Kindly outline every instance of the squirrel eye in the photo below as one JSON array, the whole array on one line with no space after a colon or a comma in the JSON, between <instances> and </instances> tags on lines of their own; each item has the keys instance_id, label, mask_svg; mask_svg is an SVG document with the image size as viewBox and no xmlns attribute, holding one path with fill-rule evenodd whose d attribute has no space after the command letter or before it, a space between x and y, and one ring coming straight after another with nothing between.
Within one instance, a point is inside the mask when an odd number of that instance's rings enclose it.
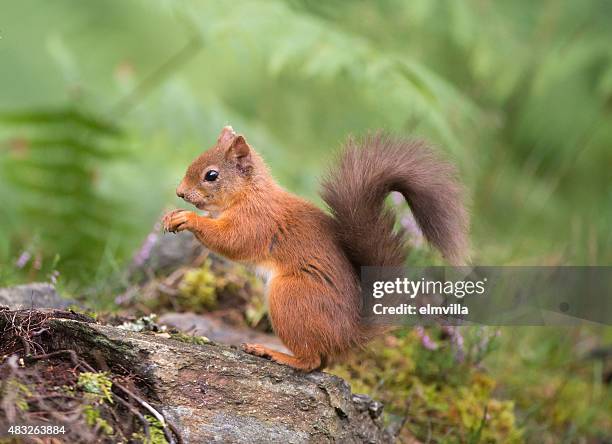
<instances>
[{"instance_id":1,"label":"squirrel eye","mask_svg":"<svg viewBox=\"0 0 612 444\"><path fill-rule=\"evenodd\" d=\"M218 171L214 170L211 170L207 171L204 177L205 180L210 182L215 181L218 177L219 174Z\"/></svg>"}]
</instances>

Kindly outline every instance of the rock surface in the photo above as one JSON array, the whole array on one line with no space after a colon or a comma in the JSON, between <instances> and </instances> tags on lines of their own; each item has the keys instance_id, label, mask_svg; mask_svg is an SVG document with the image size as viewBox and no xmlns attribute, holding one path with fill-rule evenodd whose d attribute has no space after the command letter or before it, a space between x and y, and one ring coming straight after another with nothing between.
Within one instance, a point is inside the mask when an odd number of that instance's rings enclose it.
<instances>
[{"instance_id":1,"label":"rock surface","mask_svg":"<svg viewBox=\"0 0 612 444\"><path fill-rule=\"evenodd\" d=\"M26 319L34 312L37 319L45 319L37 327L35 340L39 345L28 350L60 351L73 350L80 359L99 370L108 371L120 379L128 373L133 380L141 381L140 392L146 394L146 400L174 426L185 443L227 442L232 443L384 443L393 441L391 434L383 425L381 404L364 395L353 395L345 380L322 372L305 374L267 360L249 355L235 348L214 343L200 345L189 342L190 338L173 339L168 333L138 332L96 323L86 317L73 312L61 312L73 303L60 297L50 284L33 284L0 290L0 305L6 305L12 310L44 307L58 310L26 310ZM188 233L162 234L152 232L134 258L128 274L138 289L146 281L198 263L201 257L210 257L213 261L221 259L211 254ZM243 342L255 342L283 351L287 351L276 337L244 328L235 327L214 316L189 313L165 313L158 321L193 335L204 336L214 341L237 345ZM0 313L0 336L7 331L2 325L2 319L15 319L6 308Z\"/></svg>"},{"instance_id":2,"label":"rock surface","mask_svg":"<svg viewBox=\"0 0 612 444\"><path fill-rule=\"evenodd\" d=\"M31 283L33 284L22 285L6 288L0 288L0 306L4 305L12 309L37 308L45 308L66 309L70 306L75 304L75 302L61 297L59 295L51 284L45 283Z\"/></svg>"},{"instance_id":3,"label":"rock surface","mask_svg":"<svg viewBox=\"0 0 612 444\"><path fill-rule=\"evenodd\" d=\"M391 442L392 438L382 425L381 405L364 396L352 394L346 382L339 378L320 372L305 374L254 356L248 355L234 348L213 344L197 345L176 340L160 334L133 332L114 327L76 320L57 311L48 311L44 326L48 330L40 337L47 353L56 350L73 350L82 359L99 368L100 363L112 372L129 370L132 375L136 375L146 388L149 402L162 413L166 420L175 426L186 443L220 442L243 443L265 442L276 443L324 443L328 442L357 443ZM12 319L11 312L3 319Z\"/></svg>"},{"instance_id":4,"label":"rock surface","mask_svg":"<svg viewBox=\"0 0 612 444\"><path fill-rule=\"evenodd\" d=\"M275 350L285 352L289 352L277 337L273 335L259 332L251 329L235 327L224 321L211 315L190 313L166 313L158 317L158 323L168 325L188 334L200 336L204 336L213 341L225 344L237 346L245 342L262 344Z\"/></svg>"},{"instance_id":5,"label":"rock surface","mask_svg":"<svg viewBox=\"0 0 612 444\"><path fill-rule=\"evenodd\" d=\"M190 232L168 233L161 233L153 230L147 237L137 253L135 254L129 269L129 277L144 277L145 279L153 275L164 273L166 274L181 266L190 265L202 254L208 254L208 250L199 242L195 238Z\"/></svg>"}]
</instances>

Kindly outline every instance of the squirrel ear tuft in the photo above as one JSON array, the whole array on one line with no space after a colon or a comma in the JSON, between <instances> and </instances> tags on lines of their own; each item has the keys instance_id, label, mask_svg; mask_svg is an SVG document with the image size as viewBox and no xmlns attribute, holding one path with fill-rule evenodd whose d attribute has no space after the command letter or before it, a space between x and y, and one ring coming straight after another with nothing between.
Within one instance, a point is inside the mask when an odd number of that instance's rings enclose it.
<instances>
[{"instance_id":1,"label":"squirrel ear tuft","mask_svg":"<svg viewBox=\"0 0 612 444\"><path fill-rule=\"evenodd\" d=\"M226 153L226 158L234 159L240 171L245 173L250 171L253 166L251 154L251 148L242 135L237 135L232 141Z\"/></svg>"},{"instance_id":2,"label":"squirrel ear tuft","mask_svg":"<svg viewBox=\"0 0 612 444\"><path fill-rule=\"evenodd\" d=\"M236 134L232 127L228 125L223 128L217 140L217 144L221 146L227 146L236 138Z\"/></svg>"}]
</instances>

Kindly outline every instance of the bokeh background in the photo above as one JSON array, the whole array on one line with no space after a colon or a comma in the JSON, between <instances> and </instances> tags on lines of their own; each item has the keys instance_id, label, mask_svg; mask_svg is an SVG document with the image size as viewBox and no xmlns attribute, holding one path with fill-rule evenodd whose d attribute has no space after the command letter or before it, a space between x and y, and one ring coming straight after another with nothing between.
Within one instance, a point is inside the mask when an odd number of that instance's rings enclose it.
<instances>
[{"instance_id":1,"label":"bokeh background","mask_svg":"<svg viewBox=\"0 0 612 444\"><path fill-rule=\"evenodd\" d=\"M397 134L428 139L457 164L469 190L474 263L485 265L611 265L612 253L612 3L604 0L528 2L415 0L345 1L286 0L221 1L21 1L0 5L0 286L51 279L66 294L87 296L93 304L111 304L118 274L166 209L182 205L173 192L190 160L213 143L221 127L231 123L265 157L278 181L293 192L317 200L318 177L348 134L358 135L381 128ZM392 404L391 411L423 420L410 430L421 439L459 441L610 442L609 360L587 358L590 350L610 348L610 329L594 328L503 330L499 333L465 331L475 345L490 338L466 371L437 362L444 353L428 346L427 338L447 332L405 334L415 341L387 344L390 356L360 360L361 367L340 371L357 385ZM494 395L508 420L490 431L480 418ZM487 380L479 394L473 394L474 380L448 381L439 374L465 371ZM425 371L420 379L393 379L403 364L409 376ZM440 260L427 250L418 259L425 264ZM475 397L473 404L458 408L456 399ZM402 410L402 400L422 410Z\"/></svg>"}]
</instances>

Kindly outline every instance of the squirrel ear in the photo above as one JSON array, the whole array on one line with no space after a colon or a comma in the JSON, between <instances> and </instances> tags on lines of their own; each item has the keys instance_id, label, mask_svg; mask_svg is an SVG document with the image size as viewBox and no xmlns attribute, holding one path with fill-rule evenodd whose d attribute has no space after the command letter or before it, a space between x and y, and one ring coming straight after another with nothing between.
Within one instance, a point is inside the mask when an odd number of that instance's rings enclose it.
<instances>
[{"instance_id":1,"label":"squirrel ear","mask_svg":"<svg viewBox=\"0 0 612 444\"><path fill-rule=\"evenodd\" d=\"M233 140L230 145L228 150L228 154L230 154L236 158L240 158L245 157L250 155L250 147L242 135L237 135Z\"/></svg>"},{"instance_id":2,"label":"squirrel ear","mask_svg":"<svg viewBox=\"0 0 612 444\"><path fill-rule=\"evenodd\" d=\"M228 125L223 128L219 136L218 135L217 144L220 146L227 146L233 141L236 136L236 134L232 127Z\"/></svg>"},{"instance_id":3,"label":"squirrel ear","mask_svg":"<svg viewBox=\"0 0 612 444\"><path fill-rule=\"evenodd\" d=\"M250 172L253 166L251 154L251 148L242 135L237 135L232 141L226 153L226 158L235 160L239 170L246 173Z\"/></svg>"}]
</instances>

